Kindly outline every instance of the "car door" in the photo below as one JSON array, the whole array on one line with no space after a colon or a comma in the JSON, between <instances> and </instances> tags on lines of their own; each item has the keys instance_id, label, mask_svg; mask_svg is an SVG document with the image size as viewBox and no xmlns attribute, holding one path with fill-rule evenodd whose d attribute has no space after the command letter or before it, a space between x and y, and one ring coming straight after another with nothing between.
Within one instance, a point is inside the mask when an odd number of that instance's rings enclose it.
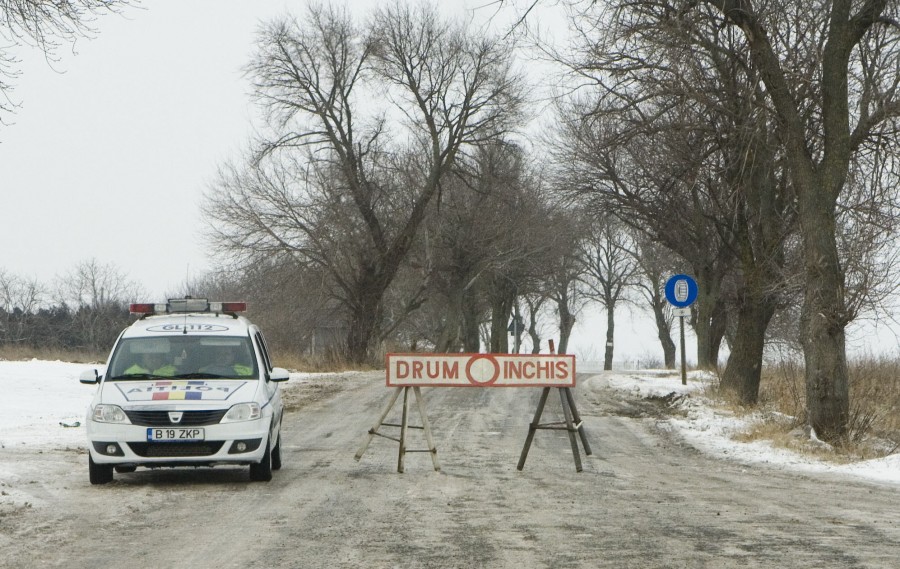
<instances>
[{"instance_id":1,"label":"car door","mask_svg":"<svg viewBox=\"0 0 900 569\"><path fill-rule=\"evenodd\" d=\"M263 367L262 374L264 380L267 399L273 410L273 422L272 429L273 433L279 432L283 411L283 404L278 383L271 381L270 376L273 366L265 340L261 332L257 329L254 333L254 342L261 357Z\"/></svg>"}]
</instances>

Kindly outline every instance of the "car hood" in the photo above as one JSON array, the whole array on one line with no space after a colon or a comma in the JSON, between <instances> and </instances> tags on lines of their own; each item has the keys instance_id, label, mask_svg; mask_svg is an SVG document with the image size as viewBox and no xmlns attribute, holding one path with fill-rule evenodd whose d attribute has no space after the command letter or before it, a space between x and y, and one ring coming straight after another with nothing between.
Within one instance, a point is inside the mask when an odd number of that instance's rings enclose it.
<instances>
[{"instance_id":1,"label":"car hood","mask_svg":"<svg viewBox=\"0 0 900 569\"><path fill-rule=\"evenodd\" d=\"M231 404L253 400L257 380L223 380L219 379L209 380L200 379L194 380L166 380L158 379L142 381L108 381L103 384L101 395L101 402L126 406L181 403L190 404L204 404L227 401Z\"/></svg>"}]
</instances>

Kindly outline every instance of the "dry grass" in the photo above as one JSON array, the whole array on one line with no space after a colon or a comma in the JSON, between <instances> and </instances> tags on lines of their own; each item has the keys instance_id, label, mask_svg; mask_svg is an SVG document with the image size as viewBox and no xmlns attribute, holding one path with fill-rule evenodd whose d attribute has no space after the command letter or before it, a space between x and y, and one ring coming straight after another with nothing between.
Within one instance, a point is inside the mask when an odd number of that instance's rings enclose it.
<instances>
[{"instance_id":1,"label":"dry grass","mask_svg":"<svg viewBox=\"0 0 900 569\"><path fill-rule=\"evenodd\" d=\"M799 428L793 418L782 420L776 416L766 416L765 418L755 423L751 429L733 437L740 442L750 442L760 440L769 441L774 447L786 449L808 456L831 462L842 464L860 458L859 454L843 447L838 448L822 443L813 442L809 437L795 434Z\"/></svg>"},{"instance_id":2,"label":"dry grass","mask_svg":"<svg viewBox=\"0 0 900 569\"><path fill-rule=\"evenodd\" d=\"M0 346L0 360L13 361L21 361L34 359L50 361L60 361L76 363L104 363L108 354L103 352L103 354L52 348L38 348L19 346Z\"/></svg>"},{"instance_id":3,"label":"dry grass","mask_svg":"<svg viewBox=\"0 0 900 569\"><path fill-rule=\"evenodd\" d=\"M741 440L770 440L777 446L838 462L881 457L900 450L900 360L870 357L852 361L849 365L851 414L848 436L831 447L813 442L798 430L807 423L805 408L805 386L802 363L785 359L764 369L760 393L760 403L755 410L740 409L734 403L728 404L738 412L761 411L762 418Z\"/></svg>"},{"instance_id":4,"label":"dry grass","mask_svg":"<svg viewBox=\"0 0 900 569\"><path fill-rule=\"evenodd\" d=\"M13 361L21 361L34 359L50 361L60 361L76 363L104 363L109 353L104 354L49 348L39 348L19 346L0 346L0 360ZM273 353L275 365L296 371L307 372L321 372L363 371L375 369L374 367L352 364L334 357L320 357L300 356L290 353Z\"/></svg>"},{"instance_id":5,"label":"dry grass","mask_svg":"<svg viewBox=\"0 0 900 569\"><path fill-rule=\"evenodd\" d=\"M325 373L330 372L357 371L366 371L376 369L371 366L361 366L358 364L352 364L342 359L336 357L316 356L301 356L291 353L282 353L278 352L273 354L275 365L299 372Z\"/></svg>"}]
</instances>

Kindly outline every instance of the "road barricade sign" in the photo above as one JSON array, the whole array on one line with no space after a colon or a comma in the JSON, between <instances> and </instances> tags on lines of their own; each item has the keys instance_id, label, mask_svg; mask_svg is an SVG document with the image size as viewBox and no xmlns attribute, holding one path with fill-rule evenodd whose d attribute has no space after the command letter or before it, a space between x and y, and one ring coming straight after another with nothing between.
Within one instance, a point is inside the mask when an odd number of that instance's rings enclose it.
<instances>
[{"instance_id":1,"label":"road barricade sign","mask_svg":"<svg viewBox=\"0 0 900 569\"><path fill-rule=\"evenodd\" d=\"M446 354L423 353L403 354L394 353L386 355L386 386L394 387L575 387L575 356L563 354Z\"/></svg>"},{"instance_id":2,"label":"road barricade sign","mask_svg":"<svg viewBox=\"0 0 900 569\"><path fill-rule=\"evenodd\" d=\"M386 385L395 389L393 394L356 454L355 459L359 461L376 435L399 443L397 472L404 473L404 458L407 452L425 452L430 453L435 471L441 470L420 387L543 387L542 393L523 448L517 468L522 470L535 433L538 429L557 429L568 431L577 472L583 471L576 437L581 439L587 456L591 451L571 390L576 385L575 356L566 354L508 354L486 353L469 354L449 353L391 353L386 356ZM541 417L551 388L557 388L565 420L541 424ZM422 429L428 446L423 449L407 449L408 429ZM409 425L410 390L412 390L421 425ZM388 422L387 418L402 393L401 423ZM399 438L380 432L383 427L400 428Z\"/></svg>"}]
</instances>

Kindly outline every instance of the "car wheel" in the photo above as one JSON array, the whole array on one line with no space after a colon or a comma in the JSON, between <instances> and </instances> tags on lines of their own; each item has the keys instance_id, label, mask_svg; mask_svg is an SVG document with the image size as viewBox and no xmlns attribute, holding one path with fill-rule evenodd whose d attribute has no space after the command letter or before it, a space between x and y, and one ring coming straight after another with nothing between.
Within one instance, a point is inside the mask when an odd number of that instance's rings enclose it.
<instances>
[{"instance_id":1,"label":"car wheel","mask_svg":"<svg viewBox=\"0 0 900 569\"><path fill-rule=\"evenodd\" d=\"M118 473L132 473L136 471L136 466L126 466L123 465L119 466L115 466L114 470Z\"/></svg>"},{"instance_id":2,"label":"car wheel","mask_svg":"<svg viewBox=\"0 0 900 569\"><path fill-rule=\"evenodd\" d=\"M280 446L281 440L280 434L279 432L278 441L272 451L271 455L272 461L272 470L277 470L281 469L282 465L282 461L281 450Z\"/></svg>"},{"instance_id":3,"label":"car wheel","mask_svg":"<svg viewBox=\"0 0 900 569\"><path fill-rule=\"evenodd\" d=\"M89 454L89 475L90 483L96 485L110 483L113 479L113 466L100 464L95 463Z\"/></svg>"},{"instance_id":4,"label":"car wheel","mask_svg":"<svg viewBox=\"0 0 900 569\"><path fill-rule=\"evenodd\" d=\"M265 452L260 463L250 465L250 477L251 481L270 481L272 478L272 468L273 466L271 449L267 440Z\"/></svg>"}]
</instances>

